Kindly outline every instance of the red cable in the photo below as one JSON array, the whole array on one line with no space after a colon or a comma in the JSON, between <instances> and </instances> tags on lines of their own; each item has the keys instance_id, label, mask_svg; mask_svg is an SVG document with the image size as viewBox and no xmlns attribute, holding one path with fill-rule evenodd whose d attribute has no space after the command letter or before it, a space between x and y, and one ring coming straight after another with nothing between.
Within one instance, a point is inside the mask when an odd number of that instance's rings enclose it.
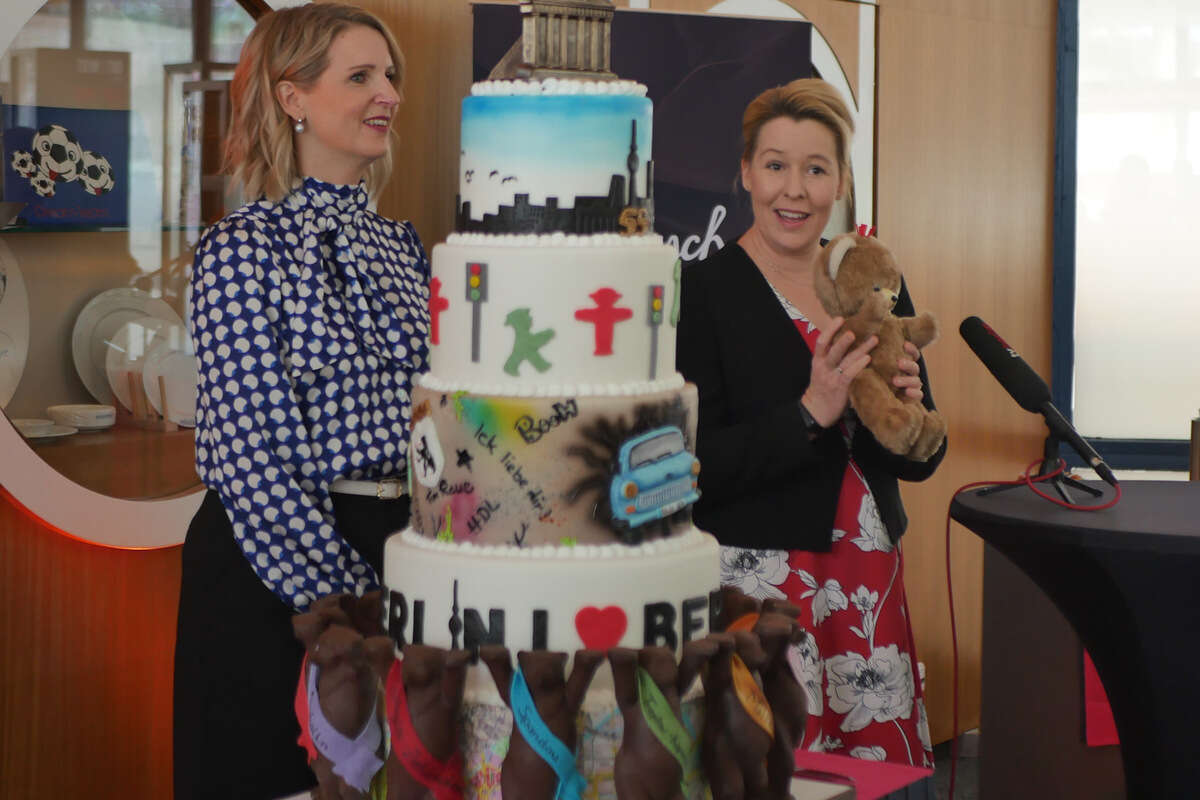
<instances>
[{"instance_id":1,"label":"red cable","mask_svg":"<svg viewBox=\"0 0 1200 800\"><path fill-rule=\"evenodd\" d=\"M951 759L948 798L954 800L958 751L958 729L959 725L958 710L958 672L959 668L956 619L953 598L950 541L951 519L948 506L945 525L946 548L946 572L952 643L952 720ZM1088 506L1064 502L1041 491L1034 484L1049 480L1065 472L1066 466L1064 461L1060 459L1055 469L1046 475L1031 476L1031 470L1045 462L1040 459L1031 463L1018 480L1006 481L976 481L961 486L952 494L952 500L963 492L973 488L988 486L1027 485L1035 494L1060 506L1078 511L1098 511L1113 507L1121 498L1120 483L1114 484L1115 495L1107 503Z\"/></svg>"}]
</instances>

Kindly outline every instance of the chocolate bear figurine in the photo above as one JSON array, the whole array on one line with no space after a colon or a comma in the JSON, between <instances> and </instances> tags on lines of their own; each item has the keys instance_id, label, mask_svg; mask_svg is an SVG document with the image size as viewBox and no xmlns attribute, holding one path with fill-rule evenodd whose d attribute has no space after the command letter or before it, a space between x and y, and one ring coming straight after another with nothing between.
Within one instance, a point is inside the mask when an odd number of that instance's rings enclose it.
<instances>
[{"instance_id":1,"label":"chocolate bear figurine","mask_svg":"<svg viewBox=\"0 0 1200 800\"><path fill-rule=\"evenodd\" d=\"M720 589L721 599L721 611L718 621L719 632L728 631L730 625L748 614L757 613L760 609L760 604L758 600L746 594L736 587L723 585Z\"/></svg>"},{"instance_id":2,"label":"chocolate bear figurine","mask_svg":"<svg viewBox=\"0 0 1200 800\"><path fill-rule=\"evenodd\" d=\"M765 695L772 709L774 721L774 738L767 756L769 791L762 796L765 800L786 800L790 797L789 788L795 768L793 751L802 741L807 720L807 696L804 688L798 681L788 661L788 648L804 639L804 630L794 618L778 612L764 612L753 629L766 655L765 662L759 669Z\"/></svg>"},{"instance_id":3,"label":"chocolate bear figurine","mask_svg":"<svg viewBox=\"0 0 1200 800\"><path fill-rule=\"evenodd\" d=\"M619 800L681 800L684 765L691 762L693 745L680 721L680 697L687 690L703 663L717 652L716 642L704 639L686 643L678 666L671 650L664 647L648 647L639 651L623 648L611 649L608 654L613 673L616 698L624 720L624 735L616 756L614 782ZM665 701L666 709L640 696L638 677L639 668L645 671ZM661 713L662 717L652 725L646 715L647 711ZM675 751L670 750L660 735L670 742Z\"/></svg>"},{"instance_id":4,"label":"chocolate bear figurine","mask_svg":"<svg viewBox=\"0 0 1200 800\"><path fill-rule=\"evenodd\" d=\"M607 653L612 668L616 699L624 721L623 738L615 759L614 782L619 800L682 800L680 781L683 773L682 764L655 734L646 714L661 713L663 719L657 724L661 734L665 728L681 729L679 694L675 684L679 673L672 650L665 647L650 647L637 651L626 648L614 648ZM659 704L645 709L639 688L639 669L645 670L666 701L666 710Z\"/></svg>"},{"instance_id":5,"label":"chocolate bear figurine","mask_svg":"<svg viewBox=\"0 0 1200 800\"><path fill-rule=\"evenodd\" d=\"M706 716L702 747L702 759L714 800L742 800L759 796L767 789L766 753L770 750L772 735L769 730L773 723L765 700L744 663L739 665L735 659L735 649L741 657L749 656L756 663L766 659L752 634L742 631L741 636L727 633L709 634L717 644L717 650L702 675L706 697ZM758 717L752 717L746 706L754 708Z\"/></svg>"},{"instance_id":6,"label":"chocolate bear figurine","mask_svg":"<svg viewBox=\"0 0 1200 800\"><path fill-rule=\"evenodd\" d=\"M386 631L383 625L383 609L382 594L378 589L358 597L348 593L329 595L320 598L311 605L309 612L328 612L334 622L352 627L365 637L384 635Z\"/></svg>"},{"instance_id":7,"label":"chocolate bear figurine","mask_svg":"<svg viewBox=\"0 0 1200 800\"><path fill-rule=\"evenodd\" d=\"M391 638L384 636L367 640L369 657L377 673L387 686L387 714L391 732L391 750L387 763L387 800L434 800L448 796L462 796L462 759L457 737L457 717L461 704L470 652L463 650L449 650L421 645L407 645L403 651L403 659L397 663ZM369 646L376 641L383 643L377 649Z\"/></svg>"},{"instance_id":8,"label":"chocolate bear figurine","mask_svg":"<svg viewBox=\"0 0 1200 800\"><path fill-rule=\"evenodd\" d=\"M797 620L802 612L800 608L785 599L765 598L762 604L762 614L775 613L781 614L793 620Z\"/></svg>"},{"instance_id":9,"label":"chocolate bear figurine","mask_svg":"<svg viewBox=\"0 0 1200 800\"><path fill-rule=\"evenodd\" d=\"M378 679L367 657L367 648L362 635L345 623L349 620L337 602L329 602L293 618L293 631L306 647L308 662L297 691L305 693L309 718L301 721L302 729L311 742L310 765L319 780L313 796L319 800L356 800L363 797L382 761L384 748L380 715L381 701ZM336 763L326 755L331 748L348 757ZM310 678L314 669L318 670L313 693ZM374 730L368 724L373 718L377 719Z\"/></svg>"},{"instance_id":10,"label":"chocolate bear figurine","mask_svg":"<svg viewBox=\"0 0 1200 800\"><path fill-rule=\"evenodd\" d=\"M491 673L501 697L514 713L514 721L509 748L502 765L501 784L503 796L528 800L552 800L558 791L560 776L581 791L579 784L582 780L575 769L574 754L577 737L576 720L588 686L604 654L594 650L576 650L571 676L563 680L567 653L546 651L519 651L517 658L525 692L514 695L514 674L509 651L501 645L480 646L479 655ZM525 720L537 737L532 743L518 724L518 718ZM549 757L556 756L557 770L543 758L543 753ZM564 797L575 796L569 792Z\"/></svg>"}]
</instances>

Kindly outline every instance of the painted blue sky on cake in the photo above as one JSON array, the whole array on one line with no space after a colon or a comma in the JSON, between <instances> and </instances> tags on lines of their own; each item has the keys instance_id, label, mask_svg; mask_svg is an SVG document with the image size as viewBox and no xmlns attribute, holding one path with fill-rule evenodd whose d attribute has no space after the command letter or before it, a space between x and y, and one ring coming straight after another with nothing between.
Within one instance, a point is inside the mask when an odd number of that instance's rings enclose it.
<instances>
[{"instance_id":1,"label":"painted blue sky on cake","mask_svg":"<svg viewBox=\"0 0 1200 800\"><path fill-rule=\"evenodd\" d=\"M573 208L575 195L607 196L613 174L627 175L626 161L629 151L632 120L637 119L638 178L637 195L645 196L646 163L651 153L651 104L646 98L633 96L540 96L473 96L463 101L460 185L463 200L471 203L471 217L479 221L485 213L496 213L500 205L512 205L514 194L527 193L533 205L543 205L548 197L557 197L560 208Z\"/></svg>"}]
</instances>

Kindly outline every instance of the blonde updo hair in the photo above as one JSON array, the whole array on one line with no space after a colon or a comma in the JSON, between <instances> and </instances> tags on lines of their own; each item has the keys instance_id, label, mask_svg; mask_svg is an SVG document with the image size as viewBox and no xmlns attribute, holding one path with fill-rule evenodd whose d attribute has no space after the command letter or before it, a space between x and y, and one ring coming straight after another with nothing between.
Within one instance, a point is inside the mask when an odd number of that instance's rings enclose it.
<instances>
[{"instance_id":1,"label":"blonde updo hair","mask_svg":"<svg viewBox=\"0 0 1200 800\"><path fill-rule=\"evenodd\" d=\"M837 90L830 84L820 79L807 78L794 80L785 85L766 90L748 104L742 119L743 162L749 163L755 153L761 128L773 119L785 117L798 121L809 119L820 123L830 130L835 140L837 161L841 181L840 189L849 194L852 188L849 154L850 142L854 132L854 123L848 107Z\"/></svg>"},{"instance_id":2,"label":"blonde updo hair","mask_svg":"<svg viewBox=\"0 0 1200 800\"><path fill-rule=\"evenodd\" d=\"M275 202L289 193L300 176L293 138L293 121L283 110L274 91L279 81L288 80L305 89L312 87L328 65L328 53L333 40L348 28L361 24L382 34L396 70L391 83L399 90L403 78L404 58L396 40L378 17L363 9L339 3L317 2L271 12L260 18L244 44L231 84L231 126L224 145L224 170L242 183L247 198L265 197ZM385 184L393 166L390 146L388 152L368 167L365 186L372 196Z\"/></svg>"}]
</instances>

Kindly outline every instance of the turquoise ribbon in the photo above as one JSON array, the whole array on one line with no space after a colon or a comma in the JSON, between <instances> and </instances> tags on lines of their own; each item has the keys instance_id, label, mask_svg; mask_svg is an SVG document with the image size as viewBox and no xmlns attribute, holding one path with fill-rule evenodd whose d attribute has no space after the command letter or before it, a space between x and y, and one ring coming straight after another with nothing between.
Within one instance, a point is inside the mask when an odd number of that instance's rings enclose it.
<instances>
[{"instance_id":1,"label":"turquoise ribbon","mask_svg":"<svg viewBox=\"0 0 1200 800\"><path fill-rule=\"evenodd\" d=\"M524 738L537 755L548 764L558 777L559 781L554 800L580 800L587 784L576 768L574 755L567 747L549 728L539 715L521 670L518 666L514 673L510 688L510 700L515 724Z\"/></svg>"}]
</instances>

